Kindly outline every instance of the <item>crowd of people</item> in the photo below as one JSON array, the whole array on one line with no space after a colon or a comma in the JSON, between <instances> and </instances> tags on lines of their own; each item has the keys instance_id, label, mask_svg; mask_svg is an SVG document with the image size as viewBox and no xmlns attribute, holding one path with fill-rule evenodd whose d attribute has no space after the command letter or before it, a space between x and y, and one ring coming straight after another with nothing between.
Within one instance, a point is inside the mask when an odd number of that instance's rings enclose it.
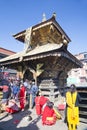
<instances>
[{"instance_id":1,"label":"crowd of people","mask_svg":"<svg viewBox=\"0 0 87 130\"><path fill-rule=\"evenodd\" d=\"M32 105L32 109L33 108L35 104L35 98L38 91L38 88L35 84L35 80L28 81L30 80L26 79L24 81L22 80L11 80L13 79L9 80L3 79L0 84L0 88L2 89L3 95L1 103L5 105L4 106L6 105L7 106L11 100L13 101L14 99L14 103L16 100L16 104L18 102L20 102L20 109L23 111L25 107L25 106L27 100L29 104L30 102L30 94L32 99L31 107Z\"/></svg>"},{"instance_id":2,"label":"crowd of people","mask_svg":"<svg viewBox=\"0 0 87 130\"><path fill-rule=\"evenodd\" d=\"M55 124L57 119L61 119L62 118L61 114L57 111L56 111L54 107L54 103L49 100L48 98L41 94L41 93L38 88L39 87L35 84L35 80L31 80L25 79L25 81L14 80L10 80L8 81L4 79L3 79L0 85L1 90L2 88L3 93L2 104L5 104L5 110L11 113L18 112L20 110L24 111L25 105L27 100L29 105L30 105L30 96L32 97L31 102L31 108L33 109L35 105L36 114L39 115L41 115L42 119L42 124L48 125L52 125ZM66 100L65 115L65 117L64 122L67 123L69 130L74 130L76 129L78 124L79 124L79 112L78 103L80 100L80 98L77 92L76 87L73 83L69 88L67 92L66 93L66 97L65 95ZM19 101L20 106L17 105L17 101Z\"/></svg>"}]
</instances>

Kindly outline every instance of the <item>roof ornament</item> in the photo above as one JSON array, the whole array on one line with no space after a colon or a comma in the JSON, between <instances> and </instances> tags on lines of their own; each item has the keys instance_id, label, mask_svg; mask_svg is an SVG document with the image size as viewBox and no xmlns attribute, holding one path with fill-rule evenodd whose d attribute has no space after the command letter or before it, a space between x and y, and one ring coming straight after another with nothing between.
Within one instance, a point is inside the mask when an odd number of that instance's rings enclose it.
<instances>
[{"instance_id":1,"label":"roof ornament","mask_svg":"<svg viewBox=\"0 0 87 130\"><path fill-rule=\"evenodd\" d=\"M43 15L42 22L46 21L46 16L44 12Z\"/></svg>"},{"instance_id":2,"label":"roof ornament","mask_svg":"<svg viewBox=\"0 0 87 130\"><path fill-rule=\"evenodd\" d=\"M67 44L67 40L65 39L64 38L63 42L66 46Z\"/></svg>"},{"instance_id":3,"label":"roof ornament","mask_svg":"<svg viewBox=\"0 0 87 130\"><path fill-rule=\"evenodd\" d=\"M26 52L31 48L30 43L31 45L31 39L32 27L31 27L27 29L25 35L25 46L24 51Z\"/></svg>"},{"instance_id":4,"label":"roof ornament","mask_svg":"<svg viewBox=\"0 0 87 130\"><path fill-rule=\"evenodd\" d=\"M64 35L62 35L62 39L64 44L66 45L67 44L67 40L65 39Z\"/></svg>"},{"instance_id":5,"label":"roof ornament","mask_svg":"<svg viewBox=\"0 0 87 130\"><path fill-rule=\"evenodd\" d=\"M55 20L56 18L56 13L54 12L52 16Z\"/></svg>"}]
</instances>

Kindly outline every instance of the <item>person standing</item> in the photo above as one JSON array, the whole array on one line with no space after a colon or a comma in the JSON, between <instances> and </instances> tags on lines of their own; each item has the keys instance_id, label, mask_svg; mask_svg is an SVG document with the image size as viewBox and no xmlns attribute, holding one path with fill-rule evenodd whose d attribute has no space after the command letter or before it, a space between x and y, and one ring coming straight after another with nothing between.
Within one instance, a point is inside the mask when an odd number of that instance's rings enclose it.
<instances>
[{"instance_id":1,"label":"person standing","mask_svg":"<svg viewBox=\"0 0 87 130\"><path fill-rule=\"evenodd\" d=\"M24 110L26 99L26 89L23 83L21 83L20 86L19 96L20 104L20 108L23 112Z\"/></svg>"},{"instance_id":2,"label":"person standing","mask_svg":"<svg viewBox=\"0 0 87 130\"><path fill-rule=\"evenodd\" d=\"M30 109L30 98L31 90L32 80L27 80L27 85L26 87L26 82L24 82L24 85L26 89L26 100L28 104L27 104Z\"/></svg>"},{"instance_id":3,"label":"person standing","mask_svg":"<svg viewBox=\"0 0 87 130\"><path fill-rule=\"evenodd\" d=\"M25 79L24 84L24 85L26 88L27 89L29 84L29 80L27 79Z\"/></svg>"},{"instance_id":4,"label":"person standing","mask_svg":"<svg viewBox=\"0 0 87 130\"><path fill-rule=\"evenodd\" d=\"M35 105L35 100L38 90L38 88L36 84L35 86L35 81L33 79L32 83L30 93L31 91L32 99L32 106L31 104L32 110Z\"/></svg>"},{"instance_id":5,"label":"person standing","mask_svg":"<svg viewBox=\"0 0 87 130\"><path fill-rule=\"evenodd\" d=\"M13 87L13 92L12 90L13 94L13 99L14 99L18 100L18 96L20 88L19 84L16 82L14 82Z\"/></svg>"},{"instance_id":6,"label":"person standing","mask_svg":"<svg viewBox=\"0 0 87 130\"><path fill-rule=\"evenodd\" d=\"M75 130L76 129L78 124L79 124L79 112L78 103L80 98L77 92L76 87L73 83L70 87L70 88L66 93L66 103L67 107L66 110L66 114L67 120L66 118L67 122L68 128L70 130Z\"/></svg>"},{"instance_id":7,"label":"person standing","mask_svg":"<svg viewBox=\"0 0 87 130\"><path fill-rule=\"evenodd\" d=\"M11 95L11 91L8 80L4 79L3 79L1 83L1 86L0 87L3 91L3 95L2 102L6 104L7 105L8 104L8 100Z\"/></svg>"}]
</instances>

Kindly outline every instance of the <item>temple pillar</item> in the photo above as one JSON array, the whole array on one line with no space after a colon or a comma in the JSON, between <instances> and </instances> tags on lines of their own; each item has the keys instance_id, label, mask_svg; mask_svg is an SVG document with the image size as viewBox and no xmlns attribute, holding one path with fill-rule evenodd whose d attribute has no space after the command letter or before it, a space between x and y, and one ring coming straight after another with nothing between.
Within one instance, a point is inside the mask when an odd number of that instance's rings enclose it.
<instances>
[{"instance_id":1,"label":"temple pillar","mask_svg":"<svg viewBox=\"0 0 87 130\"><path fill-rule=\"evenodd\" d=\"M17 73L17 78L22 79L23 79L23 75L22 66L18 66Z\"/></svg>"}]
</instances>

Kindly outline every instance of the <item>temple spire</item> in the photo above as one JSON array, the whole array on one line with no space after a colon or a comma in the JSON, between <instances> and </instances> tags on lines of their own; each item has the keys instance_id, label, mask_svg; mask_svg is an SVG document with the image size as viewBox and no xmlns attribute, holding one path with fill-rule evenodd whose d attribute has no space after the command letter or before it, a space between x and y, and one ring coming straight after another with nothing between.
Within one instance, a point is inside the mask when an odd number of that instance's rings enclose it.
<instances>
[{"instance_id":1,"label":"temple spire","mask_svg":"<svg viewBox=\"0 0 87 130\"><path fill-rule=\"evenodd\" d=\"M56 13L54 12L52 16L55 20L56 18Z\"/></svg>"},{"instance_id":2,"label":"temple spire","mask_svg":"<svg viewBox=\"0 0 87 130\"><path fill-rule=\"evenodd\" d=\"M46 16L44 12L43 15L42 22L46 21Z\"/></svg>"}]
</instances>

